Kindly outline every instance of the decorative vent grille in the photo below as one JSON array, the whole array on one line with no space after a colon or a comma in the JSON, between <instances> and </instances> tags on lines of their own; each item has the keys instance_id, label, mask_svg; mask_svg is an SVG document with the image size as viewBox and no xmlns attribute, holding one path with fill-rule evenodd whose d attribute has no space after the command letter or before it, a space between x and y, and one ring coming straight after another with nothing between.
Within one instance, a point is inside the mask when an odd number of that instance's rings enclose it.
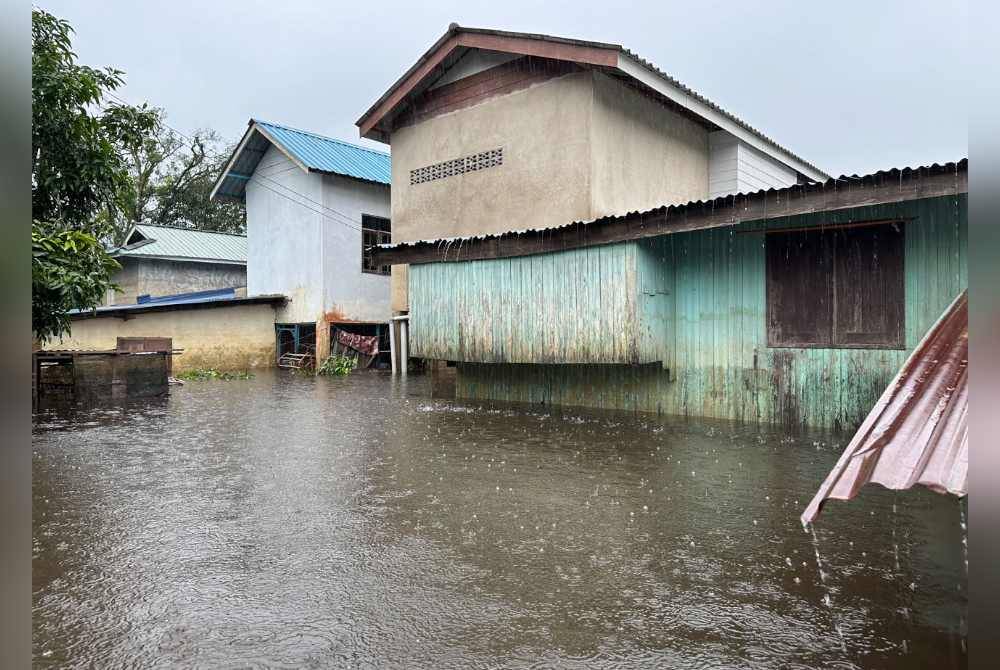
<instances>
[{"instance_id":1,"label":"decorative vent grille","mask_svg":"<svg viewBox=\"0 0 1000 670\"><path fill-rule=\"evenodd\" d=\"M432 165L412 170L410 174L410 181L411 185L432 181L464 173L477 171L503 164L503 148L497 148L461 158L453 159Z\"/></svg>"}]
</instances>

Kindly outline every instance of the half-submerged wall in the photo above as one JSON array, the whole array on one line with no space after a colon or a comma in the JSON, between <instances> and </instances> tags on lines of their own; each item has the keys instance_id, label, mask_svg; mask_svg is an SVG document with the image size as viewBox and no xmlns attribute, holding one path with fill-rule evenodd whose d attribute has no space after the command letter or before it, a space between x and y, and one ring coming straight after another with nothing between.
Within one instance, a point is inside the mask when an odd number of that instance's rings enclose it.
<instances>
[{"instance_id":1,"label":"half-submerged wall","mask_svg":"<svg viewBox=\"0 0 1000 670\"><path fill-rule=\"evenodd\" d=\"M491 364L459 357L456 391L459 397L648 411L792 425L801 424L848 429L860 424L907 355L956 295L967 286L967 196L961 195L746 223L730 228L680 233L650 241L618 245L648 259L663 258L660 268L671 298L664 301L662 342L670 344L664 365L620 365ZM905 220L904 277L905 348L803 348L767 346L764 230L883 220ZM582 279L602 286L616 277L596 274L601 265L586 266L581 262L573 269L562 267L563 273L522 274L515 294L499 274L476 290L478 297L490 292L489 305L507 305L519 319L552 322L554 314L578 326L576 340L594 342L583 333L599 331L607 335L617 332L593 308L604 303L572 303ZM414 334L422 337L421 320L434 317L429 304L416 303L411 312ZM477 262L412 266L413 278L429 277L445 266L474 266ZM538 292L561 305L559 312L532 309ZM464 321L472 321L486 310L470 303L464 305ZM441 297L456 289L440 283L432 292ZM489 262L524 263L543 256ZM547 260L534 260L531 267L547 267Z\"/></svg>"},{"instance_id":2,"label":"half-submerged wall","mask_svg":"<svg viewBox=\"0 0 1000 670\"><path fill-rule=\"evenodd\" d=\"M654 256L654 248L631 241L617 244L532 256L454 263L419 264L410 268L410 293L412 320L410 343L412 355L420 358L482 363L587 364L638 364L666 362L669 347L665 337L670 298L664 270L670 266Z\"/></svg>"}]
</instances>

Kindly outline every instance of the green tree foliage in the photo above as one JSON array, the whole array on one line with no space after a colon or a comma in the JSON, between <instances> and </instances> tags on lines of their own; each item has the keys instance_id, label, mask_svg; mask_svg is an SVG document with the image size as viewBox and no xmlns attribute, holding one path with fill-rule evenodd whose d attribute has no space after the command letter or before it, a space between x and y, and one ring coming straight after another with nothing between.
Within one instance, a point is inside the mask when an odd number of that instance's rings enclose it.
<instances>
[{"instance_id":1,"label":"green tree foliage","mask_svg":"<svg viewBox=\"0 0 1000 670\"><path fill-rule=\"evenodd\" d=\"M74 308L88 309L99 305L108 289L113 287L109 277L121 266L105 252L102 244L94 235L78 230L57 230L35 222L32 229L32 325L35 338L44 343L70 330L68 312Z\"/></svg>"},{"instance_id":2,"label":"green tree foliage","mask_svg":"<svg viewBox=\"0 0 1000 670\"><path fill-rule=\"evenodd\" d=\"M131 188L131 180L123 153L123 147L141 144L156 128L157 112L144 105L139 107L107 102L106 97L123 84L123 73L112 68L97 69L77 64L71 45L72 28L67 22L39 9L32 11L32 84L33 106L32 139L32 199L34 219L60 225L63 229L85 230L104 242L121 233L113 228L114 216L98 216L102 211L116 210L123 194Z\"/></svg>"},{"instance_id":3,"label":"green tree foliage","mask_svg":"<svg viewBox=\"0 0 1000 670\"><path fill-rule=\"evenodd\" d=\"M209 197L216 178L222 171L231 149L225 145L213 130L198 130L190 137L182 136L165 124L162 111L160 110L156 134L145 141L128 148L128 159L132 188L123 193L125 197L119 208L129 223L140 222L236 233L245 233L245 210L242 204L211 201Z\"/></svg>"},{"instance_id":4,"label":"green tree foliage","mask_svg":"<svg viewBox=\"0 0 1000 670\"><path fill-rule=\"evenodd\" d=\"M191 227L206 230L244 234L246 227L245 207L241 203L212 201L210 196L217 177L222 173L233 147L225 145L214 131L205 130L194 133L183 152L171 163L156 187L156 205L152 218L153 223Z\"/></svg>"},{"instance_id":5,"label":"green tree foliage","mask_svg":"<svg viewBox=\"0 0 1000 670\"><path fill-rule=\"evenodd\" d=\"M34 336L43 343L69 330L68 311L74 308L87 309L99 305L119 264L107 255L103 244L115 241L114 218L104 213L116 209L122 194L130 188L130 178L121 148L138 142L154 129L157 117L153 109L117 104L105 104L105 97L122 84L122 73L109 67L101 70L79 65L71 48L71 25L42 10L32 10L32 83L33 105L32 147L33 250L32 263L32 308Z\"/></svg>"}]
</instances>

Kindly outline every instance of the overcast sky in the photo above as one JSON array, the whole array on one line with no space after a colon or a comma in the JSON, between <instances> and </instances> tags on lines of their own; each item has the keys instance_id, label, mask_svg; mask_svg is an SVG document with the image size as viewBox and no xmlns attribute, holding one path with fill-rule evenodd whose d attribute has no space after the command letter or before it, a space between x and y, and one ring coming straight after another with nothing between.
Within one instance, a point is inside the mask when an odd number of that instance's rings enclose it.
<instances>
[{"instance_id":1,"label":"overcast sky","mask_svg":"<svg viewBox=\"0 0 1000 670\"><path fill-rule=\"evenodd\" d=\"M70 21L76 31L74 45L82 63L97 66L111 65L125 71L128 85L119 94L133 104L144 101L167 109L169 124L185 133L208 126L231 140L240 137L250 116L357 142L356 119L455 21L463 25L542 33L622 44L830 174L849 174L953 160L967 156L967 10L965 2L848 0L831 3L788 1L610 3L606 1L533 2L465 0L461 2L328 2L302 0L238 1L37 0L38 6Z\"/></svg>"}]
</instances>

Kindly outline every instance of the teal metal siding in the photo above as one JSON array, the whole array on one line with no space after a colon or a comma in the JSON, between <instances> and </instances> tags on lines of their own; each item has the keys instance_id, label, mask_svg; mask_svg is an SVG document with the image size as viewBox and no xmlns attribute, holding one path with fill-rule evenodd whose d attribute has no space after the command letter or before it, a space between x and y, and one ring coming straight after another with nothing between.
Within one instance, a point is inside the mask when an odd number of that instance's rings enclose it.
<instances>
[{"instance_id":1,"label":"teal metal siding","mask_svg":"<svg viewBox=\"0 0 1000 670\"><path fill-rule=\"evenodd\" d=\"M410 270L410 303L412 319L410 346L413 355L421 358L488 363L644 363L663 360L665 345L662 334L665 309L656 307L663 301L658 298L645 299L639 293L638 267L642 258L643 280L662 287L661 270L646 257L650 254L633 242L540 255L469 262L413 265Z\"/></svg>"},{"instance_id":2,"label":"teal metal siding","mask_svg":"<svg viewBox=\"0 0 1000 670\"><path fill-rule=\"evenodd\" d=\"M666 305L642 308L662 315L668 372L657 365L491 365L469 362L458 364L457 394L461 397L614 408L776 423L813 425L849 429L860 423L910 351L961 290L967 287L967 199L965 195L799 216L764 222L748 222L735 227L679 234L637 243L639 286L656 271L656 258L666 279L656 280L674 286ZM768 348L766 332L764 230L892 218L907 218L905 245L905 314L906 350ZM534 276L544 294L565 295L578 280L568 269L565 276ZM421 294L419 268L452 266L452 280L459 284L475 263L454 263L411 267L411 296ZM420 334L425 305L413 302L411 309L414 332ZM581 318L597 319L593 303L577 303ZM466 304L467 319L474 319L478 310ZM502 281L490 289L501 294L506 290ZM592 280L594 269L580 270ZM519 302L531 293L521 288Z\"/></svg>"}]
</instances>

